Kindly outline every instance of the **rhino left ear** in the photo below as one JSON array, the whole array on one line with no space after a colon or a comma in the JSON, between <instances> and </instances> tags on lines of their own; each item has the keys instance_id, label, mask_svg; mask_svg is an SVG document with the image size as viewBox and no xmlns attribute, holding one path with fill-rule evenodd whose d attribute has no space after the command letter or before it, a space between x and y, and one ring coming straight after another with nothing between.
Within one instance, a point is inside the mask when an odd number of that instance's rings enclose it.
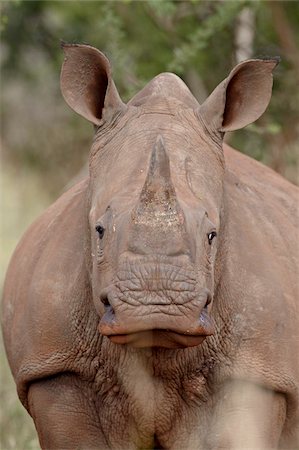
<instances>
[{"instance_id":1,"label":"rhino left ear","mask_svg":"<svg viewBox=\"0 0 299 450\"><path fill-rule=\"evenodd\" d=\"M263 60L254 59L242 62L235 67L224 81L220 83L212 93L199 108L199 112L204 121L212 128L222 132L231 131L242 128L258 119L263 114L269 103L272 92L273 77L272 73L274 69L279 62L279 58Z\"/></svg>"},{"instance_id":2,"label":"rhino left ear","mask_svg":"<svg viewBox=\"0 0 299 450\"><path fill-rule=\"evenodd\" d=\"M99 126L103 121L103 119L108 119L116 113L126 108L119 95L111 75L111 68L108 59L98 50L88 45L72 44L62 44L65 57L61 72L61 77L60 81L62 94L68 105L76 112L94 124Z\"/></svg>"}]
</instances>

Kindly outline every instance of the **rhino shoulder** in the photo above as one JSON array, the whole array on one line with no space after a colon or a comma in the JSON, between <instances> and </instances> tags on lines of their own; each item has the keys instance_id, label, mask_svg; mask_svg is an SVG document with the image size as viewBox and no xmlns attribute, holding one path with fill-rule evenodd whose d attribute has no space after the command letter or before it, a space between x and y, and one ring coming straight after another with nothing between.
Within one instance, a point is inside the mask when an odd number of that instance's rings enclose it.
<instances>
[{"instance_id":1,"label":"rhino shoulder","mask_svg":"<svg viewBox=\"0 0 299 450\"><path fill-rule=\"evenodd\" d=\"M236 339L240 339L235 356L235 368L249 377L250 371L260 371L260 379L266 379L268 384L283 390L288 388L283 383L293 385L298 375L298 365L294 354L298 340L298 257L299 253L298 230L298 188L262 164L226 146L225 153L227 171L225 180L226 221L225 226L225 251L221 258L222 276L227 299L222 299L227 308L234 311L232 331ZM290 342L288 352L283 342Z\"/></svg>"},{"instance_id":2,"label":"rhino shoulder","mask_svg":"<svg viewBox=\"0 0 299 450\"><path fill-rule=\"evenodd\" d=\"M228 211L227 228L227 237L231 250L235 248L236 242L236 253L245 252L240 257L244 265L261 276L265 272L270 283L272 278L280 284L293 286L297 284L296 280L299 249L298 238L298 199L299 189L276 173L260 163L226 146L225 153L227 171L226 176L226 207ZM294 281L289 280L295 275Z\"/></svg>"},{"instance_id":3,"label":"rhino shoulder","mask_svg":"<svg viewBox=\"0 0 299 450\"><path fill-rule=\"evenodd\" d=\"M5 344L7 349L9 362L18 387L18 391L22 401L26 402L26 390L29 383L33 380L68 370L75 370L76 360L81 359L82 367L82 356L87 357L86 348L93 348L90 344L96 325L90 299L89 281L85 263L85 255L84 251L86 232L86 202L88 183L86 179L65 193L34 222L24 235L14 253L8 270L4 290L2 318Z\"/></svg>"}]
</instances>

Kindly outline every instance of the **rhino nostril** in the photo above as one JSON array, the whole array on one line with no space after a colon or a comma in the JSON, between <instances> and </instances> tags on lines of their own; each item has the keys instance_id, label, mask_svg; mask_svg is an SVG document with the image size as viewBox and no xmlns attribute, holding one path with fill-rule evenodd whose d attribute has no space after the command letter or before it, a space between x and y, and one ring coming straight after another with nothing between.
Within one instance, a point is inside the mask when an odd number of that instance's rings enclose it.
<instances>
[{"instance_id":1,"label":"rhino nostril","mask_svg":"<svg viewBox=\"0 0 299 450\"><path fill-rule=\"evenodd\" d=\"M101 301L104 305L106 307L111 306L109 302L108 298L105 294L104 296L101 296Z\"/></svg>"},{"instance_id":2,"label":"rhino nostril","mask_svg":"<svg viewBox=\"0 0 299 450\"><path fill-rule=\"evenodd\" d=\"M210 304L212 300L212 296L208 293L206 302L204 308L205 308Z\"/></svg>"}]
</instances>

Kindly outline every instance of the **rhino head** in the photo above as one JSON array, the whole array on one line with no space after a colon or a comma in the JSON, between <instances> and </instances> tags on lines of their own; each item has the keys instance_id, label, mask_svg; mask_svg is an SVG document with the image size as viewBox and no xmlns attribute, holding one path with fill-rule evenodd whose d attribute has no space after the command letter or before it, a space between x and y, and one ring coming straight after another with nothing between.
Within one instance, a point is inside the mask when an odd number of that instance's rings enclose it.
<instances>
[{"instance_id":1,"label":"rhino head","mask_svg":"<svg viewBox=\"0 0 299 450\"><path fill-rule=\"evenodd\" d=\"M99 331L116 344L129 344L136 347L158 347L175 348L195 346L214 333L213 310L214 295L221 273L221 252L225 244L225 223L229 213L225 209L225 165L222 146L224 132L241 128L257 119L267 107L271 94L273 70L277 60L250 60L239 64L208 98L203 105L199 105L183 82L174 74L162 74L156 77L126 105L122 102L112 79L110 65L106 57L95 48L85 45L64 45L65 59L61 76L62 93L67 103L76 111L95 125L95 134L89 160L89 176L87 265L89 269L95 308L99 315Z\"/></svg>"}]
</instances>

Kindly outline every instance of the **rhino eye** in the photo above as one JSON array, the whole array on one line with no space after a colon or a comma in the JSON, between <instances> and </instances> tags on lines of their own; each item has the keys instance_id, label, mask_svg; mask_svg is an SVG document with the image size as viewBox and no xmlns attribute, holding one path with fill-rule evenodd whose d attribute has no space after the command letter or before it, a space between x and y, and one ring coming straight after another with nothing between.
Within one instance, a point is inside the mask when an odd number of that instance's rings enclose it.
<instances>
[{"instance_id":1,"label":"rhino eye","mask_svg":"<svg viewBox=\"0 0 299 450\"><path fill-rule=\"evenodd\" d=\"M105 229L102 225L96 225L96 227L95 228L98 234L100 239L102 239L104 235Z\"/></svg>"},{"instance_id":2,"label":"rhino eye","mask_svg":"<svg viewBox=\"0 0 299 450\"><path fill-rule=\"evenodd\" d=\"M208 240L210 246L212 243L212 241L217 235L216 231L213 231L208 234Z\"/></svg>"}]
</instances>

